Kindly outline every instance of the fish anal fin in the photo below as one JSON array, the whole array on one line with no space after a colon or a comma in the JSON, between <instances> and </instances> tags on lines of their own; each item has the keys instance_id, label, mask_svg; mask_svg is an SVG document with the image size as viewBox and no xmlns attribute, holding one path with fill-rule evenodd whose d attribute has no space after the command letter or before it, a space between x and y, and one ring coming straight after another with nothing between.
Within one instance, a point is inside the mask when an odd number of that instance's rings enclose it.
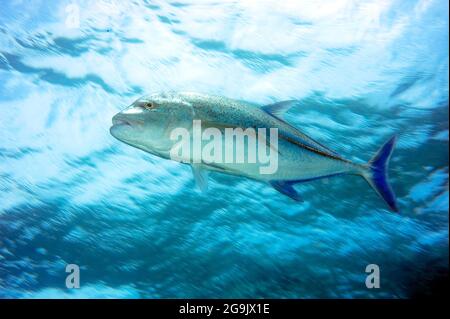
<instances>
[{"instance_id":1,"label":"fish anal fin","mask_svg":"<svg viewBox=\"0 0 450 319\"><path fill-rule=\"evenodd\" d=\"M296 201L303 202L303 200L301 196L294 188L292 183L285 181L271 181L270 183L276 190L285 195L291 198Z\"/></svg>"}]
</instances>

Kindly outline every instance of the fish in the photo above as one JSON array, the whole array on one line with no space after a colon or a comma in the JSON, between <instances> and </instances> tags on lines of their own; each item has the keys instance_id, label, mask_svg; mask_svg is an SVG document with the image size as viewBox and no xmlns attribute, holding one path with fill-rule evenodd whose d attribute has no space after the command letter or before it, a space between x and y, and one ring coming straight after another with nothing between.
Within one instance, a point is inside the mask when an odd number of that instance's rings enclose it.
<instances>
[{"instance_id":1,"label":"fish","mask_svg":"<svg viewBox=\"0 0 450 319\"><path fill-rule=\"evenodd\" d=\"M389 209L395 212L399 211L395 194L388 180L388 165L397 140L397 134L388 139L367 163L359 163L348 160L304 133L284 120L284 115L289 109L298 104L298 100L288 100L261 106L257 104L221 96L190 92L163 92L142 96L122 111L113 116L110 134L119 141L164 159L174 160L173 150L181 141L173 138L174 129L181 128L195 136L195 122L201 123L201 134L212 128L221 133L219 146L221 150L214 150L219 153L238 149L226 140L227 129L254 129L258 151L272 154L276 160L276 170L268 174L261 174L261 166L268 163L259 159L255 162L243 162L207 161L190 154L175 160L190 165L197 185L203 190L207 190L208 176L211 171L240 176L267 183L279 192L296 201L304 201L294 185L318 179L346 175L356 175L362 177L368 184L384 201ZM251 134L247 134L247 140L240 140L243 146L249 146ZM272 143L269 132L276 132L276 143ZM243 152L247 160L251 154L246 148ZM201 140L201 147L205 147L208 141ZM190 135L189 142L195 141ZM266 129L262 134L260 129Z\"/></svg>"}]
</instances>

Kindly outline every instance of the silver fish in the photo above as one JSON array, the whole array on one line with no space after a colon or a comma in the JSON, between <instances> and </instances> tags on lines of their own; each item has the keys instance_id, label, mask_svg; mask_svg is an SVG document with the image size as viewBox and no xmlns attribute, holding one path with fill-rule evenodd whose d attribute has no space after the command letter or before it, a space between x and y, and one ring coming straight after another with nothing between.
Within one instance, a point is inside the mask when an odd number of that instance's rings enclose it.
<instances>
[{"instance_id":1,"label":"silver fish","mask_svg":"<svg viewBox=\"0 0 450 319\"><path fill-rule=\"evenodd\" d=\"M395 135L385 143L368 163L360 164L348 160L311 138L286 122L282 118L284 112L298 102L294 100L284 101L260 107L255 104L219 96L185 92L177 93L160 93L141 97L124 110L113 117L110 132L117 139L132 146L166 159L172 159L170 152L176 143L170 135L174 128L183 128L192 131L194 120L200 120L204 129L214 127L222 132L227 128L257 128L276 128L278 133L278 145L273 151L277 152L278 169L272 174L261 174L258 169L262 163L244 163L206 162L194 163L188 159L183 160L191 163L195 179L200 188L205 189L207 184L207 171L214 171L246 177L270 183L275 189L297 201L302 201L301 195L294 189L293 184L323 178L347 174L362 176L394 212L398 210L395 196L388 182L388 164L397 139ZM227 147L224 140L224 151Z\"/></svg>"}]
</instances>

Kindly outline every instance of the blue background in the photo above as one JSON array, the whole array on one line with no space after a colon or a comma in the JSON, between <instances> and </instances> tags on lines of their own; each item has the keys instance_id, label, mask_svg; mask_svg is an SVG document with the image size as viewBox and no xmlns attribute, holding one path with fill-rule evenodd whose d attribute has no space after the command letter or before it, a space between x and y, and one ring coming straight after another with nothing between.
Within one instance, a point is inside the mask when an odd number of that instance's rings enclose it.
<instances>
[{"instance_id":1,"label":"blue background","mask_svg":"<svg viewBox=\"0 0 450 319\"><path fill-rule=\"evenodd\" d=\"M401 1L181 1L0 1L0 297L87 297L162 298L173 297L374 298L403 298L429 292L448 270L448 3L444 0ZM141 95L166 90L186 90L221 95L263 104L289 99L299 99L301 104L288 112L286 119L314 138L352 160L367 161L383 142L395 133L400 136L390 164L390 179L399 199L400 214L392 213L359 177L339 177L297 185L306 202L296 203L264 184L230 176L211 174L208 193L196 190L189 167L157 158L119 142L108 133L112 116ZM72 262L81 266L81 289L65 288L65 267ZM381 289L367 289L365 283L367 264L378 264L381 270Z\"/></svg>"}]
</instances>

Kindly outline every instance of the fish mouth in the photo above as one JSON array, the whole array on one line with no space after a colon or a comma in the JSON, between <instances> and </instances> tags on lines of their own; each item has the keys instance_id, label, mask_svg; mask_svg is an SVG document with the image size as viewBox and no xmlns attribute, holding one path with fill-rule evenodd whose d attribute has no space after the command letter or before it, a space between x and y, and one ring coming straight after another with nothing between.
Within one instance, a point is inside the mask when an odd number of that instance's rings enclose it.
<instances>
[{"instance_id":1,"label":"fish mouth","mask_svg":"<svg viewBox=\"0 0 450 319\"><path fill-rule=\"evenodd\" d=\"M129 137L130 132L134 127L131 121L121 115L117 114L112 119L112 125L110 128L110 134L116 138L122 141L127 138L128 135Z\"/></svg>"},{"instance_id":2,"label":"fish mouth","mask_svg":"<svg viewBox=\"0 0 450 319\"><path fill-rule=\"evenodd\" d=\"M113 126L131 126L135 127L142 126L144 123L144 121L133 118L128 117L130 116L125 116L120 113L113 116L112 121Z\"/></svg>"},{"instance_id":3,"label":"fish mouth","mask_svg":"<svg viewBox=\"0 0 450 319\"><path fill-rule=\"evenodd\" d=\"M120 117L114 116L112 119L112 125L115 126L132 126L132 122L127 119Z\"/></svg>"}]
</instances>

